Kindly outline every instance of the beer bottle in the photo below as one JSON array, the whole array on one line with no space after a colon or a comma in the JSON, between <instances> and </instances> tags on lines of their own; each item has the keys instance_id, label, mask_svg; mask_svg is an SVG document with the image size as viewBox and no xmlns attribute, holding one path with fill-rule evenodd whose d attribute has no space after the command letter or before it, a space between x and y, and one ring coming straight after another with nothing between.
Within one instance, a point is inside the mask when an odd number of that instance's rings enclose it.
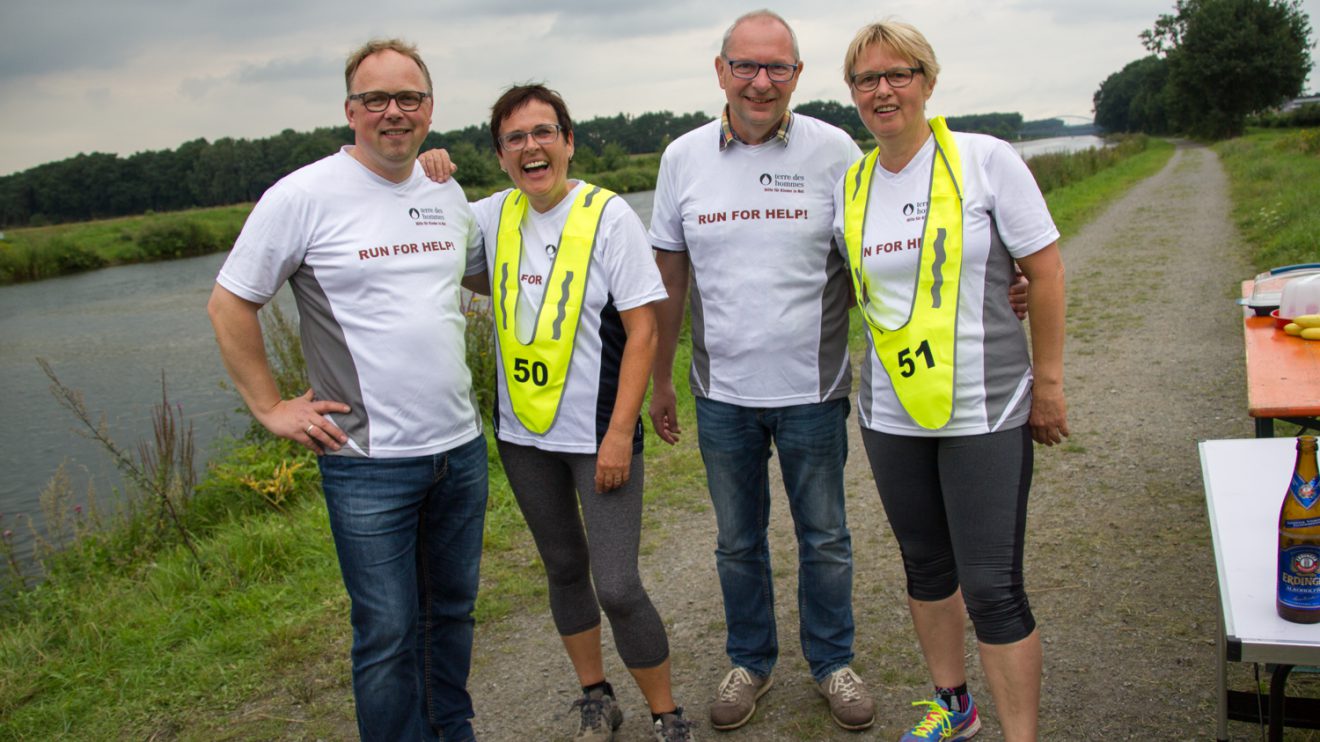
<instances>
[{"instance_id":1,"label":"beer bottle","mask_svg":"<svg viewBox=\"0 0 1320 742\"><path fill-rule=\"evenodd\" d=\"M1278 559L1278 572L1276 606L1278 614L1286 620L1302 623L1320 623L1320 503L1320 479L1317 472L1317 442L1315 436L1300 436L1296 443L1297 456L1294 470L1279 514Z\"/></svg>"}]
</instances>

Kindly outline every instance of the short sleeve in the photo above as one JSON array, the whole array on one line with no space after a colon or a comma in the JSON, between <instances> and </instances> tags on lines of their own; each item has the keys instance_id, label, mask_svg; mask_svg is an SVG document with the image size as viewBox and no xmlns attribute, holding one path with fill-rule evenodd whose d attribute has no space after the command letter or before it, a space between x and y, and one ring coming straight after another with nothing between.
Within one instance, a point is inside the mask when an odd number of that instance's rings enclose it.
<instances>
[{"instance_id":1,"label":"short sleeve","mask_svg":"<svg viewBox=\"0 0 1320 742\"><path fill-rule=\"evenodd\" d=\"M649 241L655 248L670 251L686 251L678 189L679 175L676 171L679 166L676 155L677 147L671 145L662 156L653 204Z\"/></svg>"},{"instance_id":2,"label":"short sleeve","mask_svg":"<svg viewBox=\"0 0 1320 742\"><path fill-rule=\"evenodd\" d=\"M639 217L621 197L615 197L607 206L603 217L607 219L600 258L609 278L609 292L617 309L623 311L664 299L667 295L648 240L648 236Z\"/></svg>"},{"instance_id":3,"label":"short sleeve","mask_svg":"<svg viewBox=\"0 0 1320 742\"><path fill-rule=\"evenodd\" d=\"M1011 145L1002 141L995 141L989 152L985 167L987 191L990 197L990 206L1000 238L1009 253L1017 260L1040 250L1059 239L1059 233L1050 215L1044 198L1028 167Z\"/></svg>"},{"instance_id":4,"label":"short sleeve","mask_svg":"<svg viewBox=\"0 0 1320 742\"><path fill-rule=\"evenodd\" d=\"M848 258L848 252L845 240L845 203L844 182L847 178L846 170L836 183L833 192L833 217L832 230L834 246L846 262Z\"/></svg>"},{"instance_id":5,"label":"short sleeve","mask_svg":"<svg viewBox=\"0 0 1320 742\"><path fill-rule=\"evenodd\" d=\"M268 190L253 208L217 278L221 286L243 299L260 304L268 302L303 262L310 240L309 225L312 221L312 203L300 190L287 183L280 183Z\"/></svg>"},{"instance_id":6,"label":"short sleeve","mask_svg":"<svg viewBox=\"0 0 1320 742\"><path fill-rule=\"evenodd\" d=\"M474 211L470 205L465 204L465 215L468 220L467 250L465 276L470 276L479 274L486 270L483 234Z\"/></svg>"},{"instance_id":7,"label":"short sleeve","mask_svg":"<svg viewBox=\"0 0 1320 742\"><path fill-rule=\"evenodd\" d=\"M480 259L476 263L483 268L490 268L490 257L485 249L485 243L490 243L493 249L496 237L495 231L497 227L497 211L502 203L502 195L505 191L484 198L469 204L474 214L476 227L483 243L475 250ZM474 255L469 254L468 276L476 272L473 268Z\"/></svg>"}]
</instances>

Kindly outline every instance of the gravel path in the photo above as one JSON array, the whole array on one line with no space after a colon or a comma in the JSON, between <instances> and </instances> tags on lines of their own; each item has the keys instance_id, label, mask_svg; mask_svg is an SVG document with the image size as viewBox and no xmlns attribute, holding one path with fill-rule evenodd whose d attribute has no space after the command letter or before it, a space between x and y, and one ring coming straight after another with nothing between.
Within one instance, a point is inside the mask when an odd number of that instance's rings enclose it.
<instances>
[{"instance_id":1,"label":"gravel path","mask_svg":"<svg viewBox=\"0 0 1320 742\"><path fill-rule=\"evenodd\" d=\"M1212 150L1182 143L1166 169L1137 186L1063 246L1069 278L1067 381L1073 437L1062 447L1039 449L1030 513L1027 561L1028 588L1046 645L1042 739L1213 739L1215 588L1195 443L1198 439L1251 436L1245 405L1239 322L1231 303L1237 282L1250 274L1244 247L1228 217L1230 209L1225 176ZM643 574L670 632L676 698L700 724L700 739L755 740L896 739L914 718L909 703L929 692L905 608L901 568L854 427L847 483L855 555L856 667L877 696L878 720L874 730L856 735L835 729L802 661L797 640L795 547L781 487L776 484L773 527L781 648L775 688L763 699L753 722L734 733L717 733L706 727L706 707L724 670L723 617L713 556L715 525L710 508L653 510L644 547ZM472 687L477 703L477 730L484 741L568 739L574 724L567 711L578 690L546 610L534 610L479 627ZM628 716L620 740L649 740L646 704L612 651L606 626L607 670ZM969 665L987 725L981 739L1000 738L992 702L973 656ZM1233 723L1229 731L1254 739L1254 727ZM691 424L684 446L696 446Z\"/></svg>"}]
</instances>

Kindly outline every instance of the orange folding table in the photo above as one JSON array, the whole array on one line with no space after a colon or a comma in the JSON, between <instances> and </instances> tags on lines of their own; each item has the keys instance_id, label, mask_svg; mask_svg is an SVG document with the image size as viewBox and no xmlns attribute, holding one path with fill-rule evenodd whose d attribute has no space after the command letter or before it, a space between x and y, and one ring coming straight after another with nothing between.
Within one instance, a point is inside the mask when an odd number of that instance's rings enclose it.
<instances>
[{"instance_id":1,"label":"orange folding table","mask_svg":"<svg viewBox=\"0 0 1320 742\"><path fill-rule=\"evenodd\" d=\"M1273 317L1255 316L1251 308L1246 308L1243 326L1249 415L1254 418L1257 438L1273 437L1273 420L1280 420L1320 431L1320 341L1310 341L1288 335L1277 329ZM1250 296L1254 281L1247 280L1242 283L1243 297Z\"/></svg>"}]
</instances>

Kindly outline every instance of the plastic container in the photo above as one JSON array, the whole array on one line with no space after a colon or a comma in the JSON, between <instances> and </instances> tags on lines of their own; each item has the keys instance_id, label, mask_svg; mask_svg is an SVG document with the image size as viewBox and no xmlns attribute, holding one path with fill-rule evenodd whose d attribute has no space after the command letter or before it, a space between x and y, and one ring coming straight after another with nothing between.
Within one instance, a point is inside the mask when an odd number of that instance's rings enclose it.
<instances>
[{"instance_id":1,"label":"plastic container","mask_svg":"<svg viewBox=\"0 0 1320 742\"><path fill-rule=\"evenodd\" d=\"M1287 283L1283 287L1278 314L1280 318L1291 319L1305 315L1320 314L1320 275L1312 275L1298 278Z\"/></svg>"},{"instance_id":2,"label":"plastic container","mask_svg":"<svg viewBox=\"0 0 1320 742\"><path fill-rule=\"evenodd\" d=\"M1305 277L1320 275L1320 263L1311 263L1278 267L1260 274L1255 277L1252 295L1241 302L1251 308L1257 316L1265 316L1281 306L1283 290L1287 284Z\"/></svg>"}]
</instances>

